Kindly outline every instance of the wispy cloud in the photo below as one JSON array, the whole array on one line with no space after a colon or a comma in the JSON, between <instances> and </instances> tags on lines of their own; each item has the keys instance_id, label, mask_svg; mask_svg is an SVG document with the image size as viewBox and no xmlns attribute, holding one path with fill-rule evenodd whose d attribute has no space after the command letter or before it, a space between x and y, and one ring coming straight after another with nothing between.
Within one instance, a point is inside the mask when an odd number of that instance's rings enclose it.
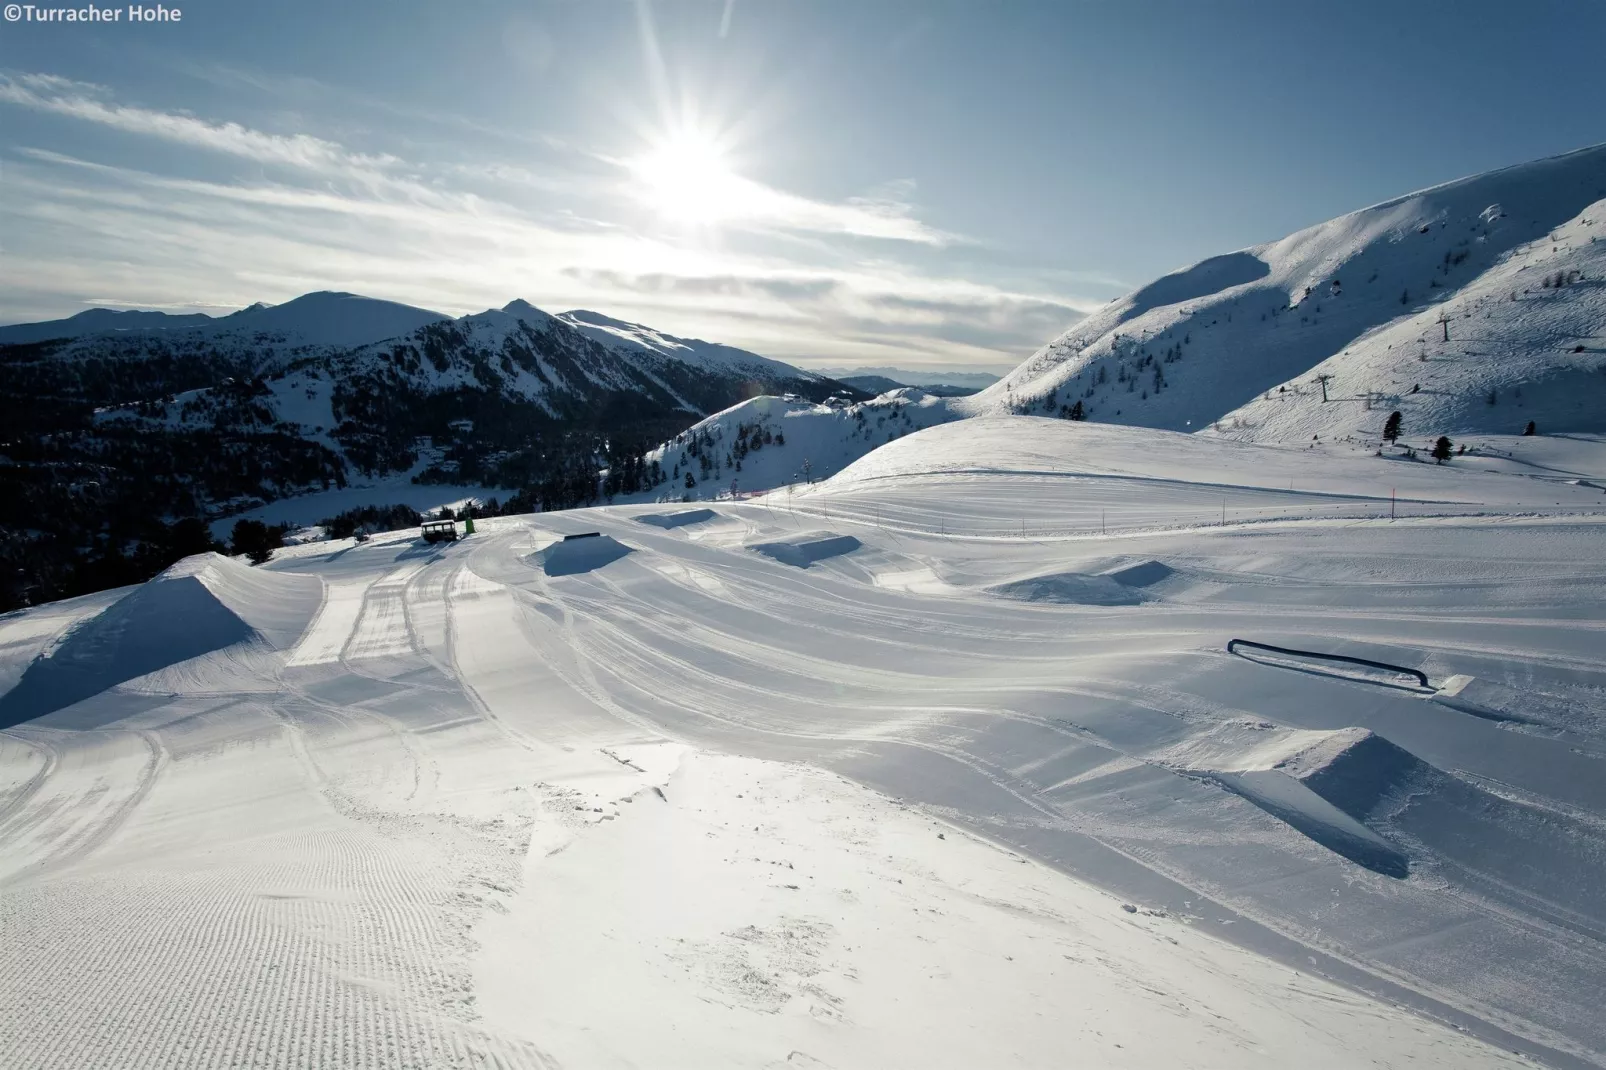
<instances>
[{"instance_id":1,"label":"wispy cloud","mask_svg":"<svg viewBox=\"0 0 1606 1070\"><path fill-rule=\"evenodd\" d=\"M49 75L0 73L0 102L69 117L133 133L265 163L286 166L319 173L366 174L400 163L394 156L355 154L332 142L304 134L282 135L261 132L234 122L210 122L188 115L113 103L104 87Z\"/></svg>"}]
</instances>

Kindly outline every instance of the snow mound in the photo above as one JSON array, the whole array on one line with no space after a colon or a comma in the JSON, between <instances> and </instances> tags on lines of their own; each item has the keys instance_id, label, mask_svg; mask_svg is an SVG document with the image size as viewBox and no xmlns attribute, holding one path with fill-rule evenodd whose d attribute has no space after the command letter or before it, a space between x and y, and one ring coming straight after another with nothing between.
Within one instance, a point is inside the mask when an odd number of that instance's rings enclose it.
<instances>
[{"instance_id":1,"label":"snow mound","mask_svg":"<svg viewBox=\"0 0 1606 1070\"><path fill-rule=\"evenodd\" d=\"M1147 587L1152 586L1174 575L1174 569L1160 561L1148 560L1124 566L1105 572L1103 575L1119 584L1129 587Z\"/></svg>"},{"instance_id":2,"label":"snow mound","mask_svg":"<svg viewBox=\"0 0 1606 1070\"><path fill-rule=\"evenodd\" d=\"M818 533L814 536L791 540L752 544L748 548L786 564L801 568L807 568L814 563L854 552L862 548L862 544L856 537L823 533Z\"/></svg>"},{"instance_id":3,"label":"snow mound","mask_svg":"<svg viewBox=\"0 0 1606 1070\"><path fill-rule=\"evenodd\" d=\"M633 552L633 548L619 542L609 535L600 534L591 536L567 537L530 555L529 560L549 576L555 577L593 572Z\"/></svg>"},{"instance_id":4,"label":"snow mound","mask_svg":"<svg viewBox=\"0 0 1606 1070\"><path fill-rule=\"evenodd\" d=\"M258 570L212 552L187 558L137 588L99 614L74 627L53 650L34 662L11 691L0 698L0 725L11 725L58 710L112 687L230 647L247 646L279 651L292 647L320 606L322 585L316 577Z\"/></svg>"},{"instance_id":5,"label":"snow mound","mask_svg":"<svg viewBox=\"0 0 1606 1070\"><path fill-rule=\"evenodd\" d=\"M703 523L716 518L719 514L710 509L702 508L671 513L642 515L636 518L639 522L666 529L672 529L688 525Z\"/></svg>"},{"instance_id":6,"label":"snow mound","mask_svg":"<svg viewBox=\"0 0 1606 1070\"><path fill-rule=\"evenodd\" d=\"M1062 572L1022 578L989 586L986 591L1001 597L1030 602L1107 606L1136 604L1145 601L1145 596L1110 575L1096 575L1071 572Z\"/></svg>"}]
</instances>

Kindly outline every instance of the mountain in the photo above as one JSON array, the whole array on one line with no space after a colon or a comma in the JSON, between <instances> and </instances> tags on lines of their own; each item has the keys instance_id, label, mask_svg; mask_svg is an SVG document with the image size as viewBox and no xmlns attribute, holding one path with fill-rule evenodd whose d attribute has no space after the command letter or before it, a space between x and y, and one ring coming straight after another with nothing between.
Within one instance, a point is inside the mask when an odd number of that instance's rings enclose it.
<instances>
[{"instance_id":1,"label":"mountain","mask_svg":"<svg viewBox=\"0 0 1606 1070\"><path fill-rule=\"evenodd\" d=\"M937 383L904 382L874 374L841 377L838 381L873 395L912 386L934 395L942 397L956 397L967 396L976 392L980 388Z\"/></svg>"},{"instance_id":2,"label":"mountain","mask_svg":"<svg viewBox=\"0 0 1606 1070\"><path fill-rule=\"evenodd\" d=\"M756 397L702 420L644 455L645 464L668 477L657 484L610 498L617 501L708 500L724 495L748 493L827 478L884 444L921 429L954 419L946 400L906 386L857 403L834 399L819 404L795 395Z\"/></svg>"},{"instance_id":3,"label":"mountain","mask_svg":"<svg viewBox=\"0 0 1606 1070\"><path fill-rule=\"evenodd\" d=\"M825 382L825 377L737 348L696 339L678 338L642 325L614 319L595 312L574 310L555 317L586 336L617 352L631 354L639 360L645 358L649 366L665 360L680 363L720 375L751 378L757 381L774 380L798 380L806 382Z\"/></svg>"},{"instance_id":4,"label":"mountain","mask_svg":"<svg viewBox=\"0 0 1606 1070\"><path fill-rule=\"evenodd\" d=\"M999 381L1000 375L981 372L954 371L941 368L906 368L891 366L861 366L857 367L823 367L815 369L818 373L831 376L839 381L847 381L851 378L875 376L893 381L900 385L911 385L929 389L933 386L959 387L974 392L985 388Z\"/></svg>"},{"instance_id":5,"label":"mountain","mask_svg":"<svg viewBox=\"0 0 1606 1070\"><path fill-rule=\"evenodd\" d=\"M395 302L373 299L346 292L312 292L280 305L257 303L220 318L198 314L175 315L156 311L117 311L103 308L91 309L66 319L0 327L0 345L36 343L65 339L77 342L58 351L58 356L98 356L119 343L128 343L125 351L155 353L170 346L179 349L221 344L240 348L313 347L340 348L357 346L404 334L425 324L447 319L443 314Z\"/></svg>"},{"instance_id":6,"label":"mountain","mask_svg":"<svg viewBox=\"0 0 1606 1070\"><path fill-rule=\"evenodd\" d=\"M407 335L358 349L328 362L331 436L366 470L407 468L413 461L411 443L422 437L453 442L458 447L438 474L516 484L515 474L484 460L483 452L505 450L540 426L588 426L640 436L666 422L678 425L756 395L794 392L820 400L843 389L838 383L742 351L702 342L689 343L638 325L596 322L552 316L519 299L500 309L424 326ZM292 392L302 389L296 376L290 376ZM285 407L275 406L275 416L284 420Z\"/></svg>"},{"instance_id":7,"label":"mountain","mask_svg":"<svg viewBox=\"0 0 1606 1070\"><path fill-rule=\"evenodd\" d=\"M0 326L0 345L24 344L56 339L75 338L88 334L127 331L165 330L197 326L214 322L207 314L172 314L156 311L118 310L103 308L92 308L63 319Z\"/></svg>"},{"instance_id":8,"label":"mountain","mask_svg":"<svg viewBox=\"0 0 1606 1070\"><path fill-rule=\"evenodd\" d=\"M1340 217L1266 244L1211 258L1161 278L1096 312L1033 354L999 383L954 405L962 415L1013 412L1065 415L1079 401L1088 420L1194 431L1221 424L1221 433L1270 441L1378 434L1386 412L1404 405L1408 427L1422 433L1469 431L1516 433L1535 415L1559 430L1606 430L1606 410L1597 399L1606 310L1601 219L1606 215L1606 144L1440 185ZM1329 374L1326 404L1312 374ZM1520 389L1527 406L1500 405Z\"/></svg>"},{"instance_id":9,"label":"mountain","mask_svg":"<svg viewBox=\"0 0 1606 1070\"><path fill-rule=\"evenodd\" d=\"M0 400L0 421L8 430L0 463L0 608L28 599L83 593L147 578L184 553L209 548L204 535L178 525L188 520L214 523L292 496L373 487L372 496L334 494L349 506L397 504L383 488L401 482L506 489L515 510L556 509L594 502L603 493L637 493L668 478L644 460L646 452L705 416L759 395L863 399L852 387L731 347L680 338L589 312L552 316L523 301L455 319L428 310L344 293L313 293L278 306L255 305L228 316L153 327L57 337L50 325L33 325L44 340L0 345L8 390Z\"/></svg>"},{"instance_id":10,"label":"mountain","mask_svg":"<svg viewBox=\"0 0 1606 1070\"><path fill-rule=\"evenodd\" d=\"M363 345L409 333L427 324L449 320L444 314L395 302L375 299L349 293L324 291L307 294L280 305L257 304L216 321L202 329L202 333L212 337L229 334L243 337L248 332L279 337L305 345L343 348Z\"/></svg>"},{"instance_id":11,"label":"mountain","mask_svg":"<svg viewBox=\"0 0 1606 1070\"><path fill-rule=\"evenodd\" d=\"M881 375L867 374L866 375L846 376L839 380L858 389L877 395L906 386L911 385Z\"/></svg>"}]
</instances>

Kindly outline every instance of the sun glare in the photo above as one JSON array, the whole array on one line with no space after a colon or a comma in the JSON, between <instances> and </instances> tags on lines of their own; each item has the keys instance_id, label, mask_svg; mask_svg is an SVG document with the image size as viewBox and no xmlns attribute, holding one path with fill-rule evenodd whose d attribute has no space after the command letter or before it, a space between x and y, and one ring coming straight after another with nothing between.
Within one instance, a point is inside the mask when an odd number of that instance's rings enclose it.
<instances>
[{"instance_id":1,"label":"sun glare","mask_svg":"<svg viewBox=\"0 0 1606 1070\"><path fill-rule=\"evenodd\" d=\"M731 170L722 149L713 138L694 131L681 131L663 141L630 165L642 199L665 219L684 225L706 225L713 224L740 212L747 184Z\"/></svg>"}]
</instances>

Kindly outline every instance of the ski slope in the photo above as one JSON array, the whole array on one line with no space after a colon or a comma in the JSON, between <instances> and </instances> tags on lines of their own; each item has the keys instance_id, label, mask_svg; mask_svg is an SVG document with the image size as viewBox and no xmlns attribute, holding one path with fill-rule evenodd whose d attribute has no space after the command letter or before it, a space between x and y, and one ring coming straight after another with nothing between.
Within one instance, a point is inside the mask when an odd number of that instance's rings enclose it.
<instances>
[{"instance_id":1,"label":"ski slope","mask_svg":"<svg viewBox=\"0 0 1606 1070\"><path fill-rule=\"evenodd\" d=\"M870 1067L888 1066L1583 1067L1606 1062L1606 660L1602 656L1606 450L1597 440L1552 441L1547 472L1494 459L1438 466L1087 423L995 416L907 433L822 482L745 501L643 503L488 521L461 543L426 547L410 532L289 548L263 569L214 556L191 559L143 586L0 617L0 1065L48 1068L145 1066ZM1226 653L1233 637L1421 670L1431 686L1306 659Z\"/></svg>"},{"instance_id":2,"label":"ski slope","mask_svg":"<svg viewBox=\"0 0 1606 1070\"><path fill-rule=\"evenodd\" d=\"M1606 208L1606 144L1457 180L1338 217L1275 241L1210 258L1156 280L1094 313L1031 355L1002 381L954 404L958 413L1066 415L1079 401L1088 420L1187 431L1214 429L1256 442L1293 442L1346 435L1378 441L1388 411L1404 409L1412 436L1469 432L1517 434L1529 418L1555 431L1604 431L1598 399L1606 325L1601 220ZM1331 375L1326 404L1314 375ZM1567 284L1553 289L1546 278L1559 273ZM1526 411L1510 395L1521 387ZM1486 405L1491 389L1502 402Z\"/></svg>"}]
</instances>

